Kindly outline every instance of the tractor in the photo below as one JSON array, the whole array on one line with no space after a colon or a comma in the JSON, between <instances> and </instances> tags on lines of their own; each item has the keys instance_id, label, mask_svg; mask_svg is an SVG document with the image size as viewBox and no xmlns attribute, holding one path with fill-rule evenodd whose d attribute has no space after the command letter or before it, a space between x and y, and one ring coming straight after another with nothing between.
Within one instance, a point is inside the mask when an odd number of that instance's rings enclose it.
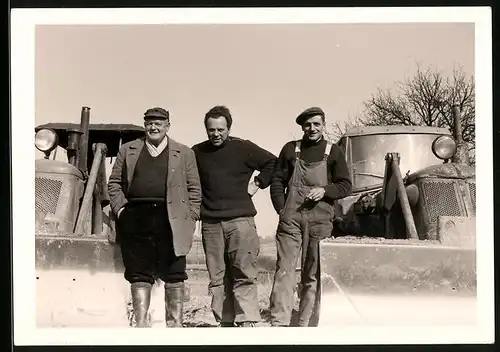
<instances>
[{"instance_id":1,"label":"tractor","mask_svg":"<svg viewBox=\"0 0 500 352\"><path fill-rule=\"evenodd\" d=\"M456 131L454 138L445 128L407 126L361 127L348 131L338 142L345 153L353 183L353 194L338 202L338 213L342 215L337 220L336 227L342 235L369 236L379 236L391 239L433 240L445 244L474 245L475 213L475 197L476 193L475 168L469 164L467 151L463 151L465 144L460 140L461 130Z\"/></svg>"},{"instance_id":2,"label":"tractor","mask_svg":"<svg viewBox=\"0 0 500 352\"><path fill-rule=\"evenodd\" d=\"M89 124L90 112L89 108L83 106L80 125L72 123L49 123L35 127L35 147L45 155L35 161L35 190L36 230L37 235L42 236L54 235L79 238L91 236L96 239L100 239L106 236L115 237L113 222L105 216L104 209L109 203L109 197L107 193L106 159L111 161L117 154L120 145L144 135L144 129L140 126L125 124Z\"/></svg>"},{"instance_id":3,"label":"tractor","mask_svg":"<svg viewBox=\"0 0 500 352\"><path fill-rule=\"evenodd\" d=\"M338 291L348 295L379 297L388 295L402 297L428 296L439 297L449 301L451 296L472 297L476 296L475 233L476 190L475 167L470 165L468 149L462 138L459 109L455 106L452 110L454 114L454 129L452 134L448 129L424 126L367 126L352 128L342 135L338 142L345 155L353 185L353 191L351 195L337 202L332 237L321 242L320 246L323 281L323 297ZM411 307L413 301L409 299L404 306Z\"/></svg>"}]
</instances>

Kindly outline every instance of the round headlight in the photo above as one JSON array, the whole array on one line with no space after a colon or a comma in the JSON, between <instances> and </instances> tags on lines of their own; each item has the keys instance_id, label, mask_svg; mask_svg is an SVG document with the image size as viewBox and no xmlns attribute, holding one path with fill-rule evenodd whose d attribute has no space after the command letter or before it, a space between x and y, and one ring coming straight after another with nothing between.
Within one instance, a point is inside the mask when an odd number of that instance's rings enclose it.
<instances>
[{"instance_id":1,"label":"round headlight","mask_svg":"<svg viewBox=\"0 0 500 352\"><path fill-rule=\"evenodd\" d=\"M444 135L435 139L432 145L432 150L435 156L443 160L449 159L455 154L457 146L455 140L449 136Z\"/></svg>"},{"instance_id":2,"label":"round headlight","mask_svg":"<svg viewBox=\"0 0 500 352\"><path fill-rule=\"evenodd\" d=\"M57 147L58 139L57 135L54 130L48 129L41 129L36 133L35 138L35 147L39 150L46 153L51 151L55 148Z\"/></svg>"}]
</instances>

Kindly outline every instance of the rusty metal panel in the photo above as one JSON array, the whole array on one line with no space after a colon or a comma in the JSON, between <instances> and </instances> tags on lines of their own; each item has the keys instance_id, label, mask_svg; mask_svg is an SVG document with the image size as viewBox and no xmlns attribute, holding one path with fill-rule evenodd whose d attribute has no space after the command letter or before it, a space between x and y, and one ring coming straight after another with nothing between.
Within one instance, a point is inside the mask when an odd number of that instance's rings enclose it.
<instances>
[{"instance_id":1,"label":"rusty metal panel","mask_svg":"<svg viewBox=\"0 0 500 352\"><path fill-rule=\"evenodd\" d=\"M444 163L446 164L438 164L427 167L411 173L408 177L408 181L412 182L418 179L427 179L431 178L438 179L459 180L474 179L475 175L475 169L467 165Z\"/></svg>"},{"instance_id":2,"label":"rusty metal panel","mask_svg":"<svg viewBox=\"0 0 500 352\"><path fill-rule=\"evenodd\" d=\"M38 235L35 240L35 262L37 270L40 269L55 270L53 269L85 270L91 272L123 272L123 263L119 246L110 243L104 239L97 239L88 237L74 238L73 239L61 236L42 236Z\"/></svg>"},{"instance_id":3,"label":"rusty metal panel","mask_svg":"<svg viewBox=\"0 0 500 352\"><path fill-rule=\"evenodd\" d=\"M455 246L467 248L476 248L476 217L462 217L444 216L440 216L438 220L438 240L444 245L451 246Z\"/></svg>"}]
</instances>

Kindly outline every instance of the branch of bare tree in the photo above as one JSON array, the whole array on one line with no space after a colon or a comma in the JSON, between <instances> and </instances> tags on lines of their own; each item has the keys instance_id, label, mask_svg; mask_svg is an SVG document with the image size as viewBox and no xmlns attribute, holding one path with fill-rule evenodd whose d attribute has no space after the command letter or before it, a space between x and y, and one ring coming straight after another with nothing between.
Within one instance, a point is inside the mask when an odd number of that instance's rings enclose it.
<instances>
[{"instance_id":1,"label":"branch of bare tree","mask_svg":"<svg viewBox=\"0 0 500 352\"><path fill-rule=\"evenodd\" d=\"M378 89L376 93L363 103L364 110L358 116L350 117L342 124L334 123L328 134L329 138L336 141L351 127L361 126L406 125L444 127L453 132L455 122L452 116L452 105L458 105L461 113L462 135L464 141L468 143L470 150L470 160L475 161L475 85L473 76L468 77L461 68L455 68L451 77L446 76L440 71L430 68L422 69L418 64L415 76L406 78L403 82L395 82L395 91Z\"/></svg>"}]
</instances>

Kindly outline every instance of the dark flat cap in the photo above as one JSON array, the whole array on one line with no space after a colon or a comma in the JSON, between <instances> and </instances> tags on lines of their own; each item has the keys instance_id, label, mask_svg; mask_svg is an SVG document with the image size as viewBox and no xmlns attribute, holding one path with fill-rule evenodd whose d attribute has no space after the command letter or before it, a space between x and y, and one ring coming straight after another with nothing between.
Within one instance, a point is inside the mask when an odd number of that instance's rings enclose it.
<instances>
[{"instance_id":1,"label":"dark flat cap","mask_svg":"<svg viewBox=\"0 0 500 352\"><path fill-rule=\"evenodd\" d=\"M160 107L155 107L147 110L144 115L144 119L169 119L169 112L164 109Z\"/></svg>"},{"instance_id":2,"label":"dark flat cap","mask_svg":"<svg viewBox=\"0 0 500 352\"><path fill-rule=\"evenodd\" d=\"M325 114L324 112L321 108L317 107L310 107L302 112L301 114L297 116L296 121L297 124L302 125L304 121L313 116L321 115L324 119Z\"/></svg>"}]
</instances>

